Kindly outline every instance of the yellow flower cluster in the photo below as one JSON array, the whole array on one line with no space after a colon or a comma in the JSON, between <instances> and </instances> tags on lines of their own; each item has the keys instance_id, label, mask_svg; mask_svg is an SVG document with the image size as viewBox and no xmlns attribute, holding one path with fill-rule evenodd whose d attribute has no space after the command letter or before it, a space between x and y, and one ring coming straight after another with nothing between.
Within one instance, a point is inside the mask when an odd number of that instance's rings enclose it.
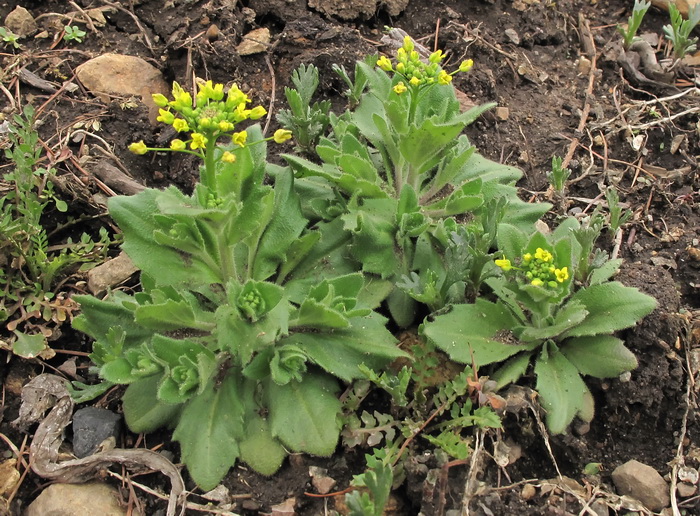
<instances>
[{"instance_id":1,"label":"yellow flower cluster","mask_svg":"<svg viewBox=\"0 0 700 516\"><path fill-rule=\"evenodd\" d=\"M534 254L527 253L522 256L520 267L514 267L509 259L504 258L495 260L495 264L505 272L515 269L522 271L531 285L538 286L546 286L554 288L568 280L570 276L569 275L568 267L557 268L554 262L554 256L551 252L541 248L537 248Z\"/></svg>"},{"instance_id":2,"label":"yellow flower cluster","mask_svg":"<svg viewBox=\"0 0 700 516\"><path fill-rule=\"evenodd\" d=\"M386 72L393 71L402 76L406 80L398 82L392 90L399 95L409 90L407 84L415 88L425 85L440 84L448 84L452 81L453 75L459 72L468 72L474 64L471 59L463 61L455 72L448 73L439 66L445 56L440 49L429 56L427 64L421 59L410 36L405 36L403 46L397 50L395 66L387 56L380 57L377 62L377 66Z\"/></svg>"},{"instance_id":3,"label":"yellow flower cluster","mask_svg":"<svg viewBox=\"0 0 700 516\"><path fill-rule=\"evenodd\" d=\"M223 84L214 84L210 81L200 81L198 91L194 99L191 94L183 89L177 82L173 83L172 94L173 100L169 100L165 95L157 94L152 95L155 104L160 108L157 120L171 126L179 133L191 132L189 140L175 139L171 141L170 150L177 151L186 151L188 146L191 151L205 151L208 144L215 144L219 137L230 134L233 142L242 147L246 144L247 135L245 131L232 133L237 124L246 120L258 120L268 113L261 105L248 110L247 106L252 100L234 84L225 94ZM144 154L150 149L141 141L129 145L129 150L137 154Z\"/></svg>"}]
</instances>

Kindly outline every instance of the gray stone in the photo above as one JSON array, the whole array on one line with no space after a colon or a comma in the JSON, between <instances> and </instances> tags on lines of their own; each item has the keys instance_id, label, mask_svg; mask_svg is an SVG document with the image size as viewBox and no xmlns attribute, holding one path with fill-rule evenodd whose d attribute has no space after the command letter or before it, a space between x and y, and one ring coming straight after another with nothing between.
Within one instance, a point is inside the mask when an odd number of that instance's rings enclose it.
<instances>
[{"instance_id":1,"label":"gray stone","mask_svg":"<svg viewBox=\"0 0 700 516\"><path fill-rule=\"evenodd\" d=\"M46 488L28 507L24 516L123 516L127 514L126 508L121 506L119 493L113 488L105 484L95 483L88 484L53 484ZM140 515L135 509L131 514Z\"/></svg>"},{"instance_id":2,"label":"gray stone","mask_svg":"<svg viewBox=\"0 0 700 516\"><path fill-rule=\"evenodd\" d=\"M616 468L612 474L612 479L616 487L619 494L630 496L638 500L651 510L657 512L670 505L670 498L669 489L667 484L662 477L654 468L634 460L631 460L626 463Z\"/></svg>"},{"instance_id":3,"label":"gray stone","mask_svg":"<svg viewBox=\"0 0 700 516\"><path fill-rule=\"evenodd\" d=\"M121 417L118 415L108 410L96 407L86 407L75 412L72 425L73 431L73 452L79 458L83 458L96 452L99 448L101 443L111 437L118 438L120 430Z\"/></svg>"},{"instance_id":4,"label":"gray stone","mask_svg":"<svg viewBox=\"0 0 700 516\"><path fill-rule=\"evenodd\" d=\"M18 36L23 38L33 35L38 29L37 23L29 11L25 7L18 6L6 16L4 24L6 28Z\"/></svg>"},{"instance_id":5,"label":"gray stone","mask_svg":"<svg viewBox=\"0 0 700 516\"><path fill-rule=\"evenodd\" d=\"M131 277L138 269L127 255L122 252L116 257L92 269L88 273L88 288L95 296L104 293L110 288L117 286Z\"/></svg>"}]
</instances>

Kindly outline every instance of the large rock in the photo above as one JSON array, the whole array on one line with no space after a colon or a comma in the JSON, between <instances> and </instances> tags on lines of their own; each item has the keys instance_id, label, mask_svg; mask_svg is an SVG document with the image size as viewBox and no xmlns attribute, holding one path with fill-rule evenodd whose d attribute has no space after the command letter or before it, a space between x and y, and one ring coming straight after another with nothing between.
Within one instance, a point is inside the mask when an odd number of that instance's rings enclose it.
<instances>
[{"instance_id":1,"label":"large rock","mask_svg":"<svg viewBox=\"0 0 700 516\"><path fill-rule=\"evenodd\" d=\"M105 484L94 483L88 484L53 484L46 488L28 507L24 516L123 516L127 514L126 507L121 507L119 493L113 488ZM137 511L132 511L132 514L141 514Z\"/></svg>"},{"instance_id":2,"label":"large rock","mask_svg":"<svg viewBox=\"0 0 700 516\"><path fill-rule=\"evenodd\" d=\"M149 108L149 115L152 123L156 123L158 108L153 101L151 95L155 93L167 94L169 89L160 71L155 67L139 57L119 54L103 54L84 63L77 68L76 72L78 78L87 89L94 94L101 97L104 102L109 102L110 95L127 96L140 96L142 100Z\"/></svg>"},{"instance_id":3,"label":"large rock","mask_svg":"<svg viewBox=\"0 0 700 516\"><path fill-rule=\"evenodd\" d=\"M630 496L638 500L651 510L657 512L669 506L670 500L669 487L662 477L654 468L634 460L631 460L626 463L616 468L612 474L612 479L616 487L619 494Z\"/></svg>"},{"instance_id":4,"label":"large rock","mask_svg":"<svg viewBox=\"0 0 700 516\"><path fill-rule=\"evenodd\" d=\"M6 16L4 24L6 28L18 36L23 38L33 35L38 29L37 23L31 13L26 8L18 6Z\"/></svg>"}]
</instances>

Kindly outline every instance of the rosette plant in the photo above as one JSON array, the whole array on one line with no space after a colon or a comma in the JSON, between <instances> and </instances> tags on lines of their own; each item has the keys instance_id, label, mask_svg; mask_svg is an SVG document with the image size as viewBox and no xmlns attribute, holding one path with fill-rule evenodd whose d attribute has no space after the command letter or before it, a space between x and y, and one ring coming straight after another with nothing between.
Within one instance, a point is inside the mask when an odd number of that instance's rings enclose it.
<instances>
[{"instance_id":1,"label":"rosette plant","mask_svg":"<svg viewBox=\"0 0 700 516\"><path fill-rule=\"evenodd\" d=\"M450 235L436 236L443 221L449 218L472 219L481 217L486 203L501 196L509 200L503 219L514 224L531 224L549 208L547 204L531 205L517 199L514 183L522 176L518 169L497 164L478 155L462 131L493 104L483 105L462 113L451 83L454 73L468 72L472 65L471 59L464 62L451 74L439 66L445 56L438 50L422 61L410 37L406 37L394 60L384 57L357 64L355 81L368 87L356 108L339 116L330 115L331 135L320 138L316 151L321 164L289 154L284 157L294 172L307 215L332 227L335 234L345 232L351 255L364 272L376 275L394 284L413 274L425 276L425 264L440 261ZM410 325L416 314L416 299L400 288L394 288L388 295L387 304L392 317L401 327Z\"/></svg>"},{"instance_id":2,"label":"rosette plant","mask_svg":"<svg viewBox=\"0 0 700 516\"><path fill-rule=\"evenodd\" d=\"M148 432L163 426L172 427L192 479L203 489L213 489L239 458L262 474L274 474L289 451L330 456L340 438L338 380L349 381L362 376L360 365L378 369L394 358L405 355L385 327L385 319L372 310L378 304L360 273L328 275L312 284L305 282L297 266L323 254L317 250L321 235L308 229L290 173L277 175L274 187L266 184L266 142L257 125L238 131L237 124L265 115L263 107L248 109L249 98L234 86L225 95L223 86L203 83L195 99L176 84L171 101L159 94L153 98L162 107L160 120L187 136L172 141L169 149L152 149L142 142L130 146L135 153L159 150L193 153L203 158L199 182L190 196L173 187L162 190L148 189L136 196L111 198L108 210L123 232L123 249L141 270L141 291L132 295L115 291L103 299L79 295L83 314L74 321L75 327L96 339L91 357L105 382L128 385L122 401L127 424L134 432ZM281 130L267 140L283 141L289 137L289 131Z\"/></svg>"},{"instance_id":3,"label":"rosette plant","mask_svg":"<svg viewBox=\"0 0 700 516\"><path fill-rule=\"evenodd\" d=\"M590 254L589 229L580 227L574 218L565 221L549 237L537 232L530 235L511 225L500 224L497 241L502 254L494 263L503 273L485 280L495 299L479 298L472 304L457 304L425 321L420 330L422 334L457 362L475 364L480 369L494 363L493 378L499 388L519 379L533 363L537 389L549 429L554 433L563 433L576 415L589 422L594 414L593 398L582 377L587 375L599 378L615 377L638 366L635 356L614 333L633 326L656 307L655 299L611 279L620 266L621 260L602 261L600 254Z\"/></svg>"}]
</instances>

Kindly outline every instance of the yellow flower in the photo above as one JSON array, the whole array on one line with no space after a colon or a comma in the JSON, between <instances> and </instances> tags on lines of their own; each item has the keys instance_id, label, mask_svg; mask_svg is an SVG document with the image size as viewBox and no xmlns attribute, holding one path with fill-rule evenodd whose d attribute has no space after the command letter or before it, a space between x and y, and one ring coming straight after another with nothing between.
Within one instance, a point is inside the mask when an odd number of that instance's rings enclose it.
<instances>
[{"instance_id":1,"label":"yellow flower","mask_svg":"<svg viewBox=\"0 0 700 516\"><path fill-rule=\"evenodd\" d=\"M170 149L174 151L181 151L185 149L186 147L186 143L179 139L175 139L171 141L170 145Z\"/></svg>"},{"instance_id":2,"label":"yellow flower","mask_svg":"<svg viewBox=\"0 0 700 516\"><path fill-rule=\"evenodd\" d=\"M529 253L525 253L527 254L523 255L523 261L526 262L526 263L531 261L532 257L533 256Z\"/></svg>"},{"instance_id":3,"label":"yellow flower","mask_svg":"<svg viewBox=\"0 0 700 516\"><path fill-rule=\"evenodd\" d=\"M173 98L177 99L184 91L180 85L175 80L173 83L172 90L172 94Z\"/></svg>"},{"instance_id":4,"label":"yellow flower","mask_svg":"<svg viewBox=\"0 0 700 516\"><path fill-rule=\"evenodd\" d=\"M208 80L201 86L200 93L206 99L212 99L217 101L223 99L223 84L218 84L214 85L212 81Z\"/></svg>"},{"instance_id":5,"label":"yellow flower","mask_svg":"<svg viewBox=\"0 0 700 516\"><path fill-rule=\"evenodd\" d=\"M159 93L155 93L157 94L152 94L152 98L155 104L160 107L165 107L168 103L168 99L163 95Z\"/></svg>"},{"instance_id":6,"label":"yellow flower","mask_svg":"<svg viewBox=\"0 0 700 516\"><path fill-rule=\"evenodd\" d=\"M543 281L539 279L534 279L531 281L531 285L536 286L543 286Z\"/></svg>"},{"instance_id":7,"label":"yellow flower","mask_svg":"<svg viewBox=\"0 0 700 516\"><path fill-rule=\"evenodd\" d=\"M246 131L240 131L242 132L234 133L232 139L233 143L234 143L240 147L244 147L246 143L247 139L247 135L248 136Z\"/></svg>"},{"instance_id":8,"label":"yellow flower","mask_svg":"<svg viewBox=\"0 0 700 516\"><path fill-rule=\"evenodd\" d=\"M553 259L553 255L548 251L544 250L541 248L537 248L534 257L539 260L543 262L551 262Z\"/></svg>"},{"instance_id":9,"label":"yellow flower","mask_svg":"<svg viewBox=\"0 0 700 516\"><path fill-rule=\"evenodd\" d=\"M228 151L225 151L222 156L221 160L226 163L235 163L236 159L236 156L232 153Z\"/></svg>"},{"instance_id":10,"label":"yellow flower","mask_svg":"<svg viewBox=\"0 0 700 516\"><path fill-rule=\"evenodd\" d=\"M248 114L248 118L252 120L257 120L261 118L267 114L267 112L265 108L261 106L255 106Z\"/></svg>"},{"instance_id":11,"label":"yellow flower","mask_svg":"<svg viewBox=\"0 0 700 516\"><path fill-rule=\"evenodd\" d=\"M385 56L383 56L378 59L377 63L376 63L379 68L387 72L392 70L393 68L391 61Z\"/></svg>"},{"instance_id":12,"label":"yellow flower","mask_svg":"<svg viewBox=\"0 0 700 516\"><path fill-rule=\"evenodd\" d=\"M460 65L458 70L461 72L465 73L469 71L470 71L474 64L472 59L470 59L463 61Z\"/></svg>"},{"instance_id":13,"label":"yellow flower","mask_svg":"<svg viewBox=\"0 0 700 516\"><path fill-rule=\"evenodd\" d=\"M280 144L288 140L292 137L292 133L290 130L282 129L277 129L273 135L273 139L276 143Z\"/></svg>"},{"instance_id":14,"label":"yellow flower","mask_svg":"<svg viewBox=\"0 0 700 516\"><path fill-rule=\"evenodd\" d=\"M558 282L562 283L568 279L569 279L568 267L564 267L560 269L555 269L554 273Z\"/></svg>"},{"instance_id":15,"label":"yellow flower","mask_svg":"<svg viewBox=\"0 0 700 516\"><path fill-rule=\"evenodd\" d=\"M510 261L504 257L501 259L495 260L495 264L499 267L504 271L508 271L512 269L512 265Z\"/></svg>"},{"instance_id":16,"label":"yellow flower","mask_svg":"<svg viewBox=\"0 0 700 516\"><path fill-rule=\"evenodd\" d=\"M443 50L436 50L438 51L432 53L429 57L429 62L432 63L438 63L443 60L445 56L444 55L442 51Z\"/></svg>"},{"instance_id":17,"label":"yellow flower","mask_svg":"<svg viewBox=\"0 0 700 516\"><path fill-rule=\"evenodd\" d=\"M442 69L438 75L438 82L439 84L444 85L449 84L452 80L452 76Z\"/></svg>"},{"instance_id":18,"label":"yellow flower","mask_svg":"<svg viewBox=\"0 0 700 516\"><path fill-rule=\"evenodd\" d=\"M396 71L400 73L404 73L405 69L405 67L404 63L400 63L402 62L396 64Z\"/></svg>"},{"instance_id":19,"label":"yellow flower","mask_svg":"<svg viewBox=\"0 0 700 516\"><path fill-rule=\"evenodd\" d=\"M172 124L173 128L179 132L184 132L189 131L189 127L186 121L182 119L178 118L172 122Z\"/></svg>"},{"instance_id":20,"label":"yellow flower","mask_svg":"<svg viewBox=\"0 0 700 516\"><path fill-rule=\"evenodd\" d=\"M415 76L411 78L409 82L412 86L416 86L420 85L422 81L417 77Z\"/></svg>"},{"instance_id":21,"label":"yellow flower","mask_svg":"<svg viewBox=\"0 0 700 516\"><path fill-rule=\"evenodd\" d=\"M142 139L141 141L133 143L132 143L128 146L128 150L133 153L138 155L142 155L146 153L148 149L146 145Z\"/></svg>"},{"instance_id":22,"label":"yellow flower","mask_svg":"<svg viewBox=\"0 0 700 516\"><path fill-rule=\"evenodd\" d=\"M407 91L407 88L403 82L399 82L398 84L393 87L393 91L399 95Z\"/></svg>"},{"instance_id":23,"label":"yellow flower","mask_svg":"<svg viewBox=\"0 0 700 516\"><path fill-rule=\"evenodd\" d=\"M227 132L232 130L236 126L230 122L223 120L218 123L218 129L223 132Z\"/></svg>"},{"instance_id":24,"label":"yellow flower","mask_svg":"<svg viewBox=\"0 0 700 516\"><path fill-rule=\"evenodd\" d=\"M242 103L244 104L251 101L246 94L241 91L236 84L232 84L234 85L229 89L226 102L227 107L237 106Z\"/></svg>"},{"instance_id":25,"label":"yellow flower","mask_svg":"<svg viewBox=\"0 0 700 516\"><path fill-rule=\"evenodd\" d=\"M205 149L208 140L203 134L199 133L192 133L192 140L190 143L191 150L195 150L200 148Z\"/></svg>"},{"instance_id":26,"label":"yellow flower","mask_svg":"<svg viewBox=\"0 0 700 516\"><path fill-rule=\"evenodd\" d=\"M159 115L156 120L164 123L170 125L172 124L175 118L173 114L169 110L159 109Z\"/></svg>"},{"instance_id":27,"label":"yellow flower","mask_svg":"<svg viewBox=\"0 0 700 516\"><path fill-rule=\"evenodd\" d=\"M403 43L403 48L406 52L410 52L414 50L414 45L413 41L410 36L406 35L404 38Z\"/></svg>"}]
</instances>

